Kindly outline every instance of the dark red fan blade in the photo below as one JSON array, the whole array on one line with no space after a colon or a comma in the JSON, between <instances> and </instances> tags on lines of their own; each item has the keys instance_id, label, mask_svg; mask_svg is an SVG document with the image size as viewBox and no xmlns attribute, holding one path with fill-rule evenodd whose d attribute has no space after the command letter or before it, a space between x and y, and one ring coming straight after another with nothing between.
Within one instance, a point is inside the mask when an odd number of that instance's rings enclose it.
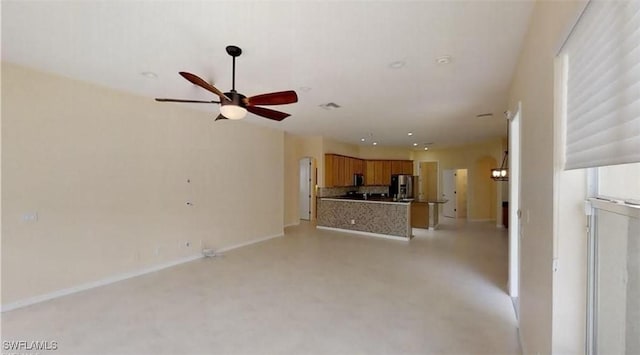
<instances>
[{"instance_id":1,"label":"dark red fan blade","mask_svg":"<svg viewBox=\"0 0 640 355\"><path fill-rule=\"evenodd\" d=\"M207 82L199 77L193 74L186 72L179 72L179 74L189 81L195 85L199 86L217 95L221 98L225 98L229 100L231 100L223 93L212 85Z\"/></svg>"},{"instance_id":2,"label":"dark red fan blade","mask_svg":"<svg viewBox=\"0 0 640 355\"><path fill-rule=\"evenodd\" d=\"M250 112L263 117L274 120L279 121L283 120L284 119L290 115L286 113L260 107L252 106L247 106L246 109Z\"/></svg>"},{"instance_id":3,"label":"dark red fan blade","mask_svg":"<svg viewBox=\"0 0 640 355\"><path fill-rule=\"evenodd\" d=\"M258 95L247 98L247 103L249 106L262 105L274 105L289 104L297 102L298 98L296 92L291 90L289 91L276 92Z\"/></svg>"},{"instance_id":4,"label":"dark red fan blade","mask_svg":"<svg viewBox=\"0 0 640 355\"><path fill-rule=\"evenodd\" d=\"M217 101L212 101L194 100L180 99L160 98L156 98L155 100L159 102L170 102L189 103L213 103L218 104L221 102Z\"/></svg>"}]
</instances>

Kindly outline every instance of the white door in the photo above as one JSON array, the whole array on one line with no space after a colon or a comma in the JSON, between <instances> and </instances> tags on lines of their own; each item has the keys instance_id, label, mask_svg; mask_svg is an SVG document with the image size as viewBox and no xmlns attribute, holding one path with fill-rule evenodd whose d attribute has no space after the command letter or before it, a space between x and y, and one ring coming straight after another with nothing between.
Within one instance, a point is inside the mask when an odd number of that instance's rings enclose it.
<instances>
[{"instance_id":1,"label":"white door","mask_svg":"<svg viewBox=\"0 0 640 355\"><path fill-rule=\"evenodd\" d=\"M443 190L442 199L447 200L447 201L443 206L443 216L446 217L456 218L456 201L455 180L456 174L455 170L443 170L443 179L442 184Z\"/></svg>"},{"instance_id":2,"label":"white door","mask_svg":"<svg viewBox=\"0 0 640 355\"><path fill-rule=\"evenodd\" d=\"M299 163L299 218L303 220L311 220L311 158L302 158Z\"/></svg>"}]
</instances>

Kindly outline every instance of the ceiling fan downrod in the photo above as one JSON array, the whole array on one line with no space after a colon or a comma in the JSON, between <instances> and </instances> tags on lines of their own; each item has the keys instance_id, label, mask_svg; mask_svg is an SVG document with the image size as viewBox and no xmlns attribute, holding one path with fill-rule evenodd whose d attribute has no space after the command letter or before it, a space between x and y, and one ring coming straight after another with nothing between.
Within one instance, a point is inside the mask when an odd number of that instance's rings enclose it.
<instances>
[{"instance_id":1,"label":"ceiling fan downrod","mask_svg":"<svg viewBox=\"0 0 640 355\"><path fill-rule=\"evenodd\" d=\"M226 47L227 54L228 53L231 57L232 55L232 87L231 92L236 92L235 87L235 71L236 57L240 56L242 53L242 49L234 45L230 45Z\"/></svg>"}]
</instances>

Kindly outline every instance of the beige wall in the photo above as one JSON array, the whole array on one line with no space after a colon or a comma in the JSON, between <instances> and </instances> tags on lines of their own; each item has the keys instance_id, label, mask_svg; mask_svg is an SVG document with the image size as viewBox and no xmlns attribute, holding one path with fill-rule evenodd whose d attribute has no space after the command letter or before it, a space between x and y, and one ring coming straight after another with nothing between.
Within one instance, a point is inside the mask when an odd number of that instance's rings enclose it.
<instances>
[{"instance_id":1,"label":"beige wall","mask_svg":"<svg viewBox=\"0 0 640 355\"><path fill-rule=\"evenodd\" d=\"M283 132L256 126L245 122L212 122L214 114L190 110L177 104L158 104L150 98L135 96L72 80L2 63L2 222L2 304L166 263L200 253L201 246L217 248L239 244L259 238L281 234L284 216L284 146ZM38 221L23 222L22 215L37 211Z\"/></svg>"},{"instance_id":2,"label":"beige wall","mask_svg":"<svg viewBox=\"0 0 640 355\"><path fill-rule=\"evenodd\" d=\"M353 144L345 143L327 138L323 138L323 150L324 154L329 153L342 155L359 158L360 156L359 146Z\"/></svg>"},{"instance_id":3,"label":"beige wall","mask_svg":"<svg viewBox=\"0 0 640 355\"><path fill-rule=\"evenodd\" d=\"M299 169L300 149L301 141L299 137L288 133L284 133L284 218L283 222L285 226L297 224L299 221L299 213L298 209L299 205L298 197L299 187Z\"/></svg>"},{"instance_id":4,"label":"beige wall","mask_svg":"<svg viewBox=\"0 0 640 355\"><path fill-rule=\"evenodd\" d=\"M557 193L554 210L554 157L557 149L554 143L554 59L557 51L582 5L575 1L554 2L540 1L536 4L522 50L510 93L510 108L517 108L518 100L522 102L521 206L523 213L522 226L520 278L520 331L524 354L579 353L584 352L583 318L576 309L583 306L585 275L578 268L579 261L583 260L584 245L576 241L584 238L584 228L575 229L575 224L584 226L584 218L577 213L577 202L584 193L574 195L567 193ZM565 189L580 189L584 187L584 176L558 174L555 183L556 192ZM559 272L565 273L554 276L552 269L554 252L559 260ZM559 246L554 251L554 230L557 236ZM574 218L575 222L553 223L568 218ZM554 298L554 294L565 294L561 298ZM554 219L554 211L558 214Z\"/></svg>"},{"instance_id":5,"label":"beige wall","mask_svg":"<svg viewBox=\"0 0 640 355\"><path fill-rule=\"evenodd\" d=\"M421 161L436 161L439 165L439 192L442 193L442 171L452 169L467 169L467 177L468 181L467 196L468 205L467 216L468 220L497 220L497 224L501 224L501 214L496 212L501 208L502 195L502 189L497 186L505 183L492 181L489 176L491 168L489 162L493 160L493 164L500 164L502 157L502 144L499 138L491 141L444 149L434 149L414 153L413 158L417 165Z\"/></svg>"},{"instance_id":6,"label":"beige wall","mask_svg":"<svg viewBox=\"0 0 640 355\"><path fill-rule=\"evenodd\" d=\"M412 160L412 153L410 149L401 148L387 147L359 146L359 158L364 159L377 159L400 160Z\"/></svg>"},{"instance_id":7,"label":"beige wall","mask_svg":"<svg viewBox=\"0 0 640 355\"><path fill-rule=\"evenodd\" d=\"M284 137L284 154L285 158L284 167L285 184L284 191L284 225L287 226L298 224L300 220L299 217L299 162L301 158L312 158L312 186L322 183L323 179L320 172L324 165L323 140L321 136L299 136L285 132ZM316 213L316 192L313 188L311 208L312 220L315 219ZM316 170L317 172L317 181L316 180Z\"/></svg>"}]
</instances>

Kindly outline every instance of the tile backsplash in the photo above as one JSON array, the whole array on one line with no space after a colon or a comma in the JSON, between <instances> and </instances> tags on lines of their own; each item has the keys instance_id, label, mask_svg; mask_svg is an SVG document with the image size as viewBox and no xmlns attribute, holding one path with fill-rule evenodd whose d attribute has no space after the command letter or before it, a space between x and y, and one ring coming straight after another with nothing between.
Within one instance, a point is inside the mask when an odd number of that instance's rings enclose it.
<instances>
[{"instance_id":1,"label":"tile backsplash","mask_svg":"<svg viewBox=\"0 0 640 355\"><path fill-rule=\"evenodd\" d=\"M362 186L358 187L352 186L350 187L319 187L317 195L319 197L332 197L346 195L347 193L352 191L360 193L375 194L389 194L389 186Z\"/></svg>"}]
</instances>

